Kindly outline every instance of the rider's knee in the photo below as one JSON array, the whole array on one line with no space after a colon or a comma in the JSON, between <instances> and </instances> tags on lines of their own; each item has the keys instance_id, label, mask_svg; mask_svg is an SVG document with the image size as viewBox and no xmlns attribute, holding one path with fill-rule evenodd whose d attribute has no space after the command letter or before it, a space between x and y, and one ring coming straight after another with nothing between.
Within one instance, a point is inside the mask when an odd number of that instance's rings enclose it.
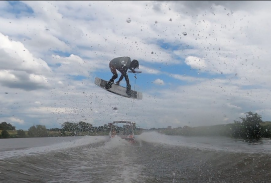
<instances>
[{"instance_id":1,"label":"rider's knee","mask_svg":"<svg viewBox=\"0 0 271 183\"><path fill-rule=\"evenodd\" d=\"M118 74L114 74L113 76L113 80L114 79L118 78Z\"/></svg>"}]
</instances>

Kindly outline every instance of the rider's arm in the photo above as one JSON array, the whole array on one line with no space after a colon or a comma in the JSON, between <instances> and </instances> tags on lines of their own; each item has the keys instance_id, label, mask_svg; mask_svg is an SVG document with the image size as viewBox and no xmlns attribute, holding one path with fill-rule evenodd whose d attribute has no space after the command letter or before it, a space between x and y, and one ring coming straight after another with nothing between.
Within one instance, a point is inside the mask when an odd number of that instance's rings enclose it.
<instances>
[{"instance_id":1,"label":"rider's arm","mask_svg":"<svg viewBox=\"0 0 271 183\"><path fill-rule=\"evenodd\" d=\"M134 73L137 72L132 68L128 68Z\"/></svg>"}]
</instances>

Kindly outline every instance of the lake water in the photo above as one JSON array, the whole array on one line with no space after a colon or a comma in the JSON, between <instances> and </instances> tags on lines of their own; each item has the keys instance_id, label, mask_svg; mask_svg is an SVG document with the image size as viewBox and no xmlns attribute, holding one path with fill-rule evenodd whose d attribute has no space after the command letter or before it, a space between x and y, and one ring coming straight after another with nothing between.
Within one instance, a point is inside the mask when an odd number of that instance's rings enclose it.
<instances>
[{"instance_id":1,"label":"lake water","mask_svg":"<svg viewBox=\"0 0 271 183\"><path fill-rule=\"evenodd\" d=\"M184 182L270 182L271 178L271 140L265 139L258 143L251 144L241 141L236 141L230 138L214 137L192 137L170 136L159 134L155 132L147 132L135 137L138 143L132 144L119 138L115 138L111 140L107 137L102 136L68 137L33 138L11 139L0 139L0 182L92 182L96 183L111 182Z\"/></svg>"}]
</instances>

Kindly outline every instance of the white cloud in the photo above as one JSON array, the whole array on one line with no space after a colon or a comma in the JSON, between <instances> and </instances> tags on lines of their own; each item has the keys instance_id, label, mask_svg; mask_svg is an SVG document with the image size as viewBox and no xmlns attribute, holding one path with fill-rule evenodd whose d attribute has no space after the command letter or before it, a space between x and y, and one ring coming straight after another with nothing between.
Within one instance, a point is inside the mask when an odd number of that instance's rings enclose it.
<instances>
[{"instance_id":1,"label":"white cloud","mask_svg":"<svg viewBox=\"0 0 271 183\"><path fill-rule=\"evenodd\" d=\"M7 87L14 88L20 88L26 90L30 90L49 87L46 76L51 71L46 62L39 58L35 58L24 46L21 42L9 40L8 36L4 36L4 35L0 33L0 43L1 41L0 50L1 55L0 60L0 84Z\"/></svg>"},{"instance_id":2,"label":"white cloud","mask_svg":"<svg viewBox=\"0 0 271 183\"><path fill-rule=\"evenodd\" d=\"M161 85L165 85L164 81L160 79L157 79L153 81L154 84Z\"/></svg>"},{"instance_id":3,"label":"white cloud","mask_svg":"<svg viewBox=\"0 0 271 183\"><path fill-rule=\"evenodd\" d=\"M241 109L241 107L228 103L226 105L230 108L237 109Z\"/></svg>"},{"instance_id":4,"label":"white cloud","mask_svg":"<svg viewBox=\"0 0 271 183\"><path fill-rule=\"evenodd\" d=\"M140 65L140 69L143 73L150 74L160 74L161 72L159 70L155 69Z\"/></svg>"},{"instance_id":5,"label":"white cloud","mask_svg":"<svg viewBox=\"0 0 271 183\"><path fill-rule=\"evenodd\" d=\"M4 36L0 31L0 43L1 41L0 50L1 55L0 60L1 63L0 68L2 70L22 70L31 73L39 73L39 74L43 73L47 73L51 70L50 69L46 63L46 62L38 58L35 58L24 46L21 42L9 40L8 36Z\"/></svg>"},{"instance_id":6,"label":"white cloud","mask_svg":"<svg viewBox=\"0 0 271 183\"><path fill-rule=\"evenodd\" d=\"M32 111L40 113L45 113L49 114L54 113L63 113L61 114L65 113L64 114L76 113L77 111L76 109L72 108L56 107L51 107L47 106L49 107L40 107L30 108L29 111Z\"/></svg>"},{"instance_id":7,"label":"white cloud","mask_svg":"<svg viewBox=\"0 0 271 183\"><path fill-rule=\"evenodd\" d=\"M24 120L14 117L9 117L8 120L9 120L13 123L24 124Z\"/></svg>"},{"instance_id":8,"label":"white cloud","mask_svg":"<svg viewBox=\"0 0 271 183\"><path fill-rule=\"evenodd\" d=\"M52 58L52 63L56 64L60 64L61 65L54 70L59 74L61 73L64 74L77 75L81 75L88 76L88 72L94 68L91 68L91 64L90 64L85 61L80 57L76 55L71 54L69 57L62 57L58 55L53 55Z\"/></svg>"},{"instance_id":9,"label":"white cloud","mask_svg":"<svg viewBox=\"0 0 271 183\"><path fill-rule=\"evenodd\" d=\"M190 66L194 69L204 69L206 66L206 64L204 60L197 57L192 56L188 56L185 60L185 63Z\"/></svg>"},{"instance_id":10,"label":"white cloud","mask_svg":"<svg viewBox=\"0 0 271 183\"><path fill-rule=\"evenodd\" d=\"M0 71L0 81L10 81L8 82L14 81L18 81L18 80L14 74L10 73L11 72L7 70L4 70Z\"/></svg>"},{"instance_id":11,"label":"white cloud","mask_svg":"<svg viewBox=\"0 0 271 183\"><path fill-rule=\"evenodd\" d=\"M175 74L167 74L170 76L176 79L184 81L193 82L199 81L203 81L206 79L201 78L197 77L199 78L194 77L186 76Z\"/></svg>"},{"instance_id":12,"label":"white cloud","mask_svg":"<svg viewBox=\"0 0 271 183\"><path fill-rule=\"evenodd\" d=\"M46 77L41 75L31 74L28 73L23 71L16 71L4 70L0 70L0 84L9 88L19 88L25 90L34 90L39 89L50 88L50 84L48 82Z\"/></svg>"},{"instance_id":13,"label":"white cloud","mask_svg":"<svg viewBox=\"0 0 271 183\"><path fill-rule=\"evenodd\" d=\"M269 49L271 45L268 37L271 30L269 24L271 16L269 9L270 2L237 2L233 4L226 2L204 2L200 3L190 2L104 2L28 2L22 2L34 10L33 14L25 12L18 14L14 11L6 11L13 6L3 1L0 10L4 16L0 17L1 26L0 31L0 92L9 94L0 95L0 104L5 107L1 109L1 113L12 116L16 113L17 118L25 121L24 125L28 127L34 123L53 124L53 121L71 121L87 120L99 125L115 120L122 119L134 120L144 127L150 127L181 126L185 125L192 126L230 122L239 117L241 112L252 110L263 111L264 116L268 119L270 91L270 54ZM108 63L111 59L119 56L129 56L140 61L140 68L143 72L138 83L143 93L143 101L135 101L117 96L99 88L93 84L93 78L98 75L106 77L110 73ZM161 84L167 81L167 87L157 90L157 85L146 86L145 80L154 81ZM89 77L82 81L75 81L66 75L81 75ZM118 103L118 113L111 110ZM127 17L131 18L131 23L126 22ZM197 69L200 74L196 74L192 69ZM181 33L187 32L186 37ZM36 90L44 88L48 90Z\"/></svg>"}]
</instances>

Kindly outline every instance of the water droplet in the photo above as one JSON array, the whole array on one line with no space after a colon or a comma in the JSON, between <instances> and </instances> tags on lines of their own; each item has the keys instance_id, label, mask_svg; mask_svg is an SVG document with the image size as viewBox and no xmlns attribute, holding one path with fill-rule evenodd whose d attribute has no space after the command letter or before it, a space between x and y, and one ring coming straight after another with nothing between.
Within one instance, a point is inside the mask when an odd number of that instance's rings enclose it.
<instances>
[{"instance_id":1,"label":"water droplet","mask_svg":"<svg viewBox=\"0 0 271 183\"><path fill-rule=\"evenodd\" d=\"M5 94L8 94L8 92L5 92Z\"/></svg>"},{"instance_id":2,"label":"water droplet","mask_svg":"<svg viewBox=\"0 0 271 183\"><path fill-rule=\"evenodd\" d=\"M188 34L185 32L183 32L183 35L186 36Z\"/></svg>"},{"instance_id":3,"label":"water droplet","mask_svg":"<svg viewBox=\"0 0 271 183\"><path fill-rule=\"evenodd\" d=\"M171 17L169 20L170 21L172 21Z\"/></svg>"},{"instance_id":4,"label":"water droplet","mask_svg":"<svg viewBox=\"0 0 271 183\"><path fill-rule=\"evenodd\" d=\"M150 53L153 54L153 52Z\"/></svg>"},{"instance_id":5,"label":"water droplet","mask_svg":"<svg viewBox=\"0 0 271 183\"><path fill-rule=\"evenodd\" d=\"M132 22L131 21L131 19L129 18L125 21L128 23Z\"/></svg>"},{"instance_id":6,"label":"water droplet","mask_svg":"<svg viewBox=\"0 0 271 183\"><path fill-rule=\"evenodd\" d=\"M156 24L159 22L155 21L155 25Z\"/></svg>"}]
</instances>

